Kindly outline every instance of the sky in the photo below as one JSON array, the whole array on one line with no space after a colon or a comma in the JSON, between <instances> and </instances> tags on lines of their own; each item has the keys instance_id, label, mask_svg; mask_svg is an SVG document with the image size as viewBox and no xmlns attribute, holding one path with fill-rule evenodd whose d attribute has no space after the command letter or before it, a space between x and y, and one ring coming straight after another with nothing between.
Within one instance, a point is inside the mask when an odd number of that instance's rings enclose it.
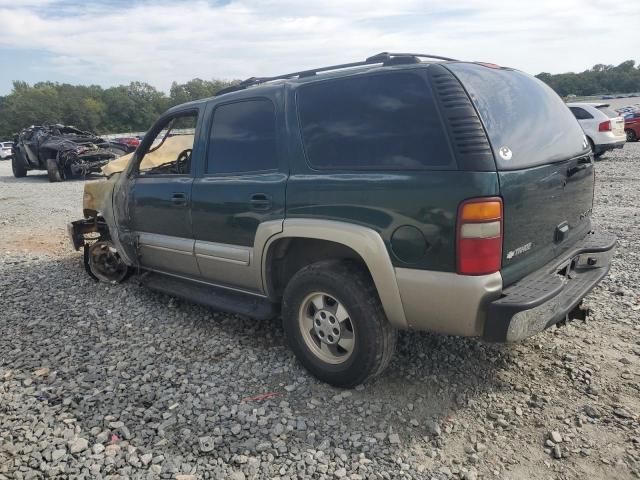
<instances>
[{"instance_id":1,"label":"sky","mask_svg":"<svg viewBox=\"0 0 640 480\"><path fill-rule=\"evenodd\" d=\"M529 73L582 71L599 63L616 65L628 59L640 60L637 44L630 32L640 23L640 1L580 0L319 0L315 1L295 0L102 0L0 0L0 96L11 92L12 80L65 82L75 84L97 84L106 87L140 80L167 92L173 80L182 83L194 78L227 80L273 75L359 60L382 51L436 54L466 60L490 62L519 69Z\"/></svg>"}]
</instances>

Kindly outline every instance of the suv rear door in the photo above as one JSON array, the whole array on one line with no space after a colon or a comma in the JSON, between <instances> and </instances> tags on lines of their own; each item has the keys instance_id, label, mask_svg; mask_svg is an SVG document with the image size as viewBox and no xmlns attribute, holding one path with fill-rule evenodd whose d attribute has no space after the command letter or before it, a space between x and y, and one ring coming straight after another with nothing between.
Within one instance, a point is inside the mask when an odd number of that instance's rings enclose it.
<instances>
[{"instance_id":1,"label":"suv rear door","mask_svg":"<svg viewBox=\"0 0 640 480\"><path fill-rule=\"evenodd\" d=\"M284 218L285 190L288 168L280 149L279 134L284 128L279 95L263 95L210 104L207 109L207 121L206 126L207 148L204 161L199 164L192 192L192 220L197 262L202 277L209 282L224 286L231 286L255 292L262 291L257 261L262 252L254 252L254 243L259 226L265 222L281 222L271 227L280 232Z\"/></svg>"},{"instance_id":2,"label":"suv rear door","mask_svg":"<svg viewBox=\"0 0 640 480\"><path fill-rule=\"evenodd\" d=\"M504 204L504 229L502 273L504 285L509 285L567 251L575 242L584 237L591 228L590 219L593 198L594 178L593 160L581 128L573 115L553 90L535 78L515 70L469 63L451 63L446 66L456 75L468 92L483 122L495 155L501 194Z\"/></svg>"}]
</instances>

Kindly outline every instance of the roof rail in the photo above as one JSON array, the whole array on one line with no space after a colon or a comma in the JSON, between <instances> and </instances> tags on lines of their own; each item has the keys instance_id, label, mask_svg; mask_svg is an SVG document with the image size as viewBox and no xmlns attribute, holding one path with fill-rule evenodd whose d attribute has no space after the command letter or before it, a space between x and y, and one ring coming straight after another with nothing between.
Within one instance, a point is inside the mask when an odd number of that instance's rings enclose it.
<instances>
[{"instance_id":1,"label":"roof rail","mask_svg":"<svg viewBox=\"0 0 640 480\"><path fill-rule=\"evenodd\" d=\"M401 63L418 63L420 58L427 58L448 61L455 61L455 59L441 56L426 54L382 52L369 57L364 61L354 62L317 68L308 70L269 77L251 77L235 85L223 89L217 92L214 96L218 96L235 91L241 90L251 86L277 80L296 78L302 78L316 75L317 73L355 67L376 64L381 64L385 65Z\"/></svg>"}]
</instances>

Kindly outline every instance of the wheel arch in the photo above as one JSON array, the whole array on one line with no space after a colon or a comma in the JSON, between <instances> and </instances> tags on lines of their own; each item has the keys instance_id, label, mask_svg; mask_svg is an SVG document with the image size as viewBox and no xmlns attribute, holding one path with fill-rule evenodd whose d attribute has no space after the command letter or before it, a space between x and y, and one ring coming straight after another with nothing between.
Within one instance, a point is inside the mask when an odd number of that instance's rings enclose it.
<instances>
[{"instance_id":1,"label":"wheel arch","mask_svg":"<svg viewBox=\"0 0 640 480\"><path fill-rule=\"evenodd\" d=\"M316 261L332 258L344 258L361 262L370 274L389 322L396 328L407 329L407 324L394 269L385 245L380 235L370 228L338 221L311 219L288 219L283 222L282 231L270 237L263 246L260 260L263 291L273 300L279 300L287 280L300 268ZM277 272L275 259L287 258L283 272ZM284 279L284 285L277 282Z\"/></svg>"}]
</instances>

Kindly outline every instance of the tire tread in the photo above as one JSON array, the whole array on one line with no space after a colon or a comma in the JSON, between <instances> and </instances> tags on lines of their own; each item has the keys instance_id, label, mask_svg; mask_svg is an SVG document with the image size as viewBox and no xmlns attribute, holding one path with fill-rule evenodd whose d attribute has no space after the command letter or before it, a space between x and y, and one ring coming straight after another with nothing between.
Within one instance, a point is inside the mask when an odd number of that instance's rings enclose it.
<instances>
[{"instance_id":1,"label":"tire tread","mask_svg":"<svg viewBox=\"0 0 640 480\"><path fill-rule=\"evenodd\" d=\"M356 262L341 260L325 260L304 267L293 276L285 290L283 301L283 321L287 338L292 348L300 360L310 371L323 380L340 387L353 387L381 374L388 366L394 353L397 340L397 331L388 322L374 284L368 272ZM296 297L296 290L300 284L319 278L331 285L342 285L344 292L351 291L349 299L341 298L342 302L346 303L345 307L353 316L353 308L365 312L367 328L375 331L374 335L369 335L369 344L365 345L365 352L360 355L360 362L347 374L341 375L339 379L333 379L327 374L318 373L319 368L312 365L298 351L298 340L292 338L297 332L288 331L287 324L297 326L298 305L291 305L292 297ZM351 301L357 305L350 305Z\"/></svg>"}]
</instances>

